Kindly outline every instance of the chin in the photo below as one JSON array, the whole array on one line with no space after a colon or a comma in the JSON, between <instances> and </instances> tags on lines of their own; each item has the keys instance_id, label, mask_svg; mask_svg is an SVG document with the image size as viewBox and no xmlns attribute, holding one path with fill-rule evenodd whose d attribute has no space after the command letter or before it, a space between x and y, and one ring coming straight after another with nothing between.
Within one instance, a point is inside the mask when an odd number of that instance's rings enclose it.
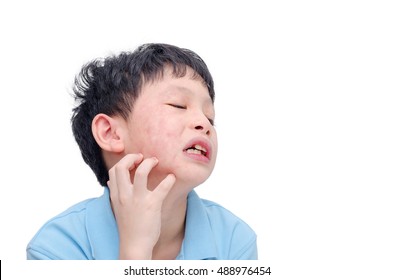
<instances>
[{"instance_id":1,"label":"chin","mask_svg":"<svg viewBox=\"0 0 393 280\"><path fill-rule=\"evenodd\" d=\"M176 182L181 185L195 187L205 182L210 176L212 172L212 168L206 165L205 166L192 164L192 165L182 162L175 165L171 164L164 164L157 166L159 172L164 176L170 174L174 174L176 178Z\"/></svg>"},{"instance_id":2,"label":"chin","mask_svg":"<svg viewBox=\"0 0 393 280\"><path fill-rule=\"evenodd\" d=\"M198 186L205 182L210 176L211 172L207 173L206 171L204 172L193 172L195 173L190 172L191 170L186 173L180 172L174 172L175 175L177 179L177 181L182 182L182 184L189 186L193 188Z\"/></svg>"}]
</instances>

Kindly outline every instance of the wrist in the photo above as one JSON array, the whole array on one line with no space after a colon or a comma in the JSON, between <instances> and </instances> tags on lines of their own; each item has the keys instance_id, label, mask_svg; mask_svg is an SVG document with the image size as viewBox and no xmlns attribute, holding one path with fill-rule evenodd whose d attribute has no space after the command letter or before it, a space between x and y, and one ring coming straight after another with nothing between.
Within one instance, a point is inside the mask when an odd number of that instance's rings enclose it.
<instances>
[{"instance_id":1,"label":"wrist","mask_svg":"<svg viewBox=\"0 0 393 280\"><path fill-rule=\"evenodd\" d=\"M149 245L145 245L141 242L130 243L122 242L120 241L119 255L119 259L122 260L151 260L152 258L153 247Z\"/></svg>"},{"instance_id":2,"label":"wrist","mask_svg":"<svg viewBox=\"0 0 393 280\"><path fill-rule=\"evenodd\" d=\"M151 260L152 258L152 252L135 251L129 252L131 251L126 251L120 250L119 255L119 260Z\"/></svg>"}]
</instances>

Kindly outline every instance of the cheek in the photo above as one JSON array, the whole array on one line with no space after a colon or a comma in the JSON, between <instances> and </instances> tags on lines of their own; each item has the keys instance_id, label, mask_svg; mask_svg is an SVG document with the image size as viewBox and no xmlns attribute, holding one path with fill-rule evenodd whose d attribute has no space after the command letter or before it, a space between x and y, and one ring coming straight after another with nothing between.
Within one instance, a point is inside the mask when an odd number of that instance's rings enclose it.
<instances>
[{"instance_id":1,"label":"cheek","mask_svg":"<svg viewBox=\"0 0 393 280\"><path fill-rule=\"evenodd\" d=\"M179 140L179 135L175 133L173 129L173 125L169 122L163 118L152 122L147 122L145 128L141 132L143 135L141 144L146 155L144 156L156 156L160 160L164 155L168 155L172 151L176 144Z\"/></svg>"},{"instance_id":2,"label":"cheek","mask_svg":"<svg viewBox=\"0 0 393 280\"><path fill-rule=\"evenodd\" d=\"M213 144L215 148L215 157L214 162L216 158L218 153L218 142L217 135L216 133L213 137L212 142L213 140Z\"/></svg>"}]
</instances>

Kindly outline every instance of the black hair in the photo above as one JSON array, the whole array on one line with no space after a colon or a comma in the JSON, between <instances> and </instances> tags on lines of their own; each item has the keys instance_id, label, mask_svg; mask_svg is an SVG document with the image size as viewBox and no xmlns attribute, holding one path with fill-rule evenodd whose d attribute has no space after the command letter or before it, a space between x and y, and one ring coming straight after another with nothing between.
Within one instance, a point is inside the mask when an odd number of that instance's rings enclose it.
<instances>
[{"instance_id":1,"label":"black hair","mask_svg":"<svg viewBox=\"0 0 393 280\"><path fill-rule=\"evenodd\" d=\"M194 70L194 78L199 79L207 86L210 97L213 102L215 96L213 79L204 61L193 51L167 44L158 44L152 43L142 45L132 52L123 52L118 55L112 56L102 59L96 59L83 66L79 74L75 79L73 90L75 100L77 104L73 109L71 121L73 134L81 152L83 158L93 171L101 185L105 186L109 180L108 171L102 155L101 149L94 139L91 127L92 121L97 114L102 113L112 116L118 115L126 119L132 111L133 105L139 94L144 83L150 82L162 77L166 66L172 67L174 77L182 77L187 74L187 66Z\"/></svg>"}]
</instances>

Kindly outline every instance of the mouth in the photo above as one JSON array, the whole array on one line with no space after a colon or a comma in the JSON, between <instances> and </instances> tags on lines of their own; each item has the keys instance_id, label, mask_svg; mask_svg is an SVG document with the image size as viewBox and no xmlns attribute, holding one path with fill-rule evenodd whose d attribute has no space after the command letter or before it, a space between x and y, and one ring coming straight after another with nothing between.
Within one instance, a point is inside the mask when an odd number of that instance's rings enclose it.
<instances>
[{"instance_id":1,"label":"mouth","mask_svg":"<svg viewBox=\"0 0 393 280\"><path fill-rule=\"evenodd\" d=\"M185 150L187 152L185 153L192 154L196 154L200 155L207 156L207 150L203 147L197 144L197 145L190 147Z\"/></svg>"},{"instance_id":2,"label":"mouth","mask_svg":"<svg viewBox=\"0 0 393 280\"><path fill-rule=\"evenodd\" d=\"M205 161L209 161L210 159L211 149L209 143L203 140L192 140L190 144L189 143L183 151L188 155L186 156L188 156L195 159Z\"/></svg>"}]
</instances>

